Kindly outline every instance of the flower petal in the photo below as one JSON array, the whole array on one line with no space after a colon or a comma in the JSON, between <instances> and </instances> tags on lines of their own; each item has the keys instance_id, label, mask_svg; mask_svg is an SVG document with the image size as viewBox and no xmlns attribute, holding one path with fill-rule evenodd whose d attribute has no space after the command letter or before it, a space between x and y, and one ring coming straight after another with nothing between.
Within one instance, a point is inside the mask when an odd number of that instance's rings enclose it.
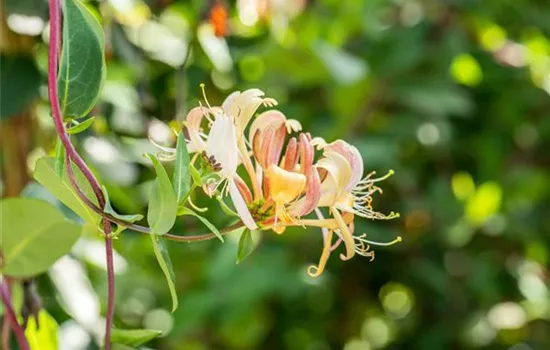
<instances>
[{"instance_id":1,"label":"flower petal","mask_svg":"<svg viewBox=\"0 0 550 350\"><path fill-rule=\"evenodd\" d=\"M229 193L236 210L240 217L242 221L246 226L248 228L252 230L257 229L258 227L253 218L250 212L233 179L229 179Z\"/></svg>"},{"instance_id":2,"label":"flower petal","mask_svg":"<svg viewBox=\"0 0 550 350\"><path fill-rule=\"evenodd\" d=\"M361 155L357 148L353 146L342 140L337 140L328 145L324 148L326 152L335 152L346 158L349 163L351 167L351 176L348 185L346 186L346 190L351 191L357 184L362 178L364 169L363 164L363 160Z\"/></svg>"},{"instance_id":3,"label":"flower petal","mask_svg":"<svg viewBox=\"0 0 550 350\"><path fill-rule=\"evenodd\" d=\"M289 140L289 141L287 145L285 155L281 165L284 170L290 171L294 170L298 161L298 144L297 139L294 137Z\"/></svg>"},{"instance_id":4,"label":"flower petal","mask_svg":"<svg viewBox=\"0 0 550 350\"><path fill-rule=\"evenodd\" d=\"M322 253L319 262L318 266L311 265L308 269L308 274L313 277L317 277L321 275L325 267L331 252L331 244L333 232L332 230L327 230L327 234L324 238L324 244Z\"/></svg>"},{"instance_id":5,"label":"flower petal","mask_svg":"<svg viewBox=\"0 0 550 350\"><path fill-rule=\"evenodd\" d=\"M206 147L206 144L200 135L200 131L202 120L205 114L208 113L208 108L200 107L195 107L189 111L186 117L185 123L184 123L187 129L187 134L189 138L188 149L190 153L203 151Z\"/></svg>"},{"instance_id":6,"label":"flower petal","mask_svg":"<svg viewBox=\"0 0 550 350\"><path fill-rule=\"evenodd\" d=\"M237 145L235 126L229 116L220 114L212 124L208 138L206 148L206 152L208 156L214 156L216 162L220 163L222 169L221 169L220 173L222 177L231 179L235 176L237 167L239 162L239 153Z\"/></svg>"}]
</instances>

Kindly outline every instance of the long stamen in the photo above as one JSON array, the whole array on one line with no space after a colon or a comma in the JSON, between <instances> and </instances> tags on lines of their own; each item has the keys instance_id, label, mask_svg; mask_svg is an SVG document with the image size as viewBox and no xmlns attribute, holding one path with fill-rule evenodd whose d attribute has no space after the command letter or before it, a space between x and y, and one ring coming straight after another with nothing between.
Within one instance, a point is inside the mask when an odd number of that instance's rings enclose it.
<instances>
[{"instance_id":1,"label":"long stamen","mask_svg":"<svg viewBox=\"0 0 550 350\"><path fill-rule=\"evenodd\" d=\"M210 110L212 108L206 96L205 89L205 85L206 84L202 83L200 85L202 91L203 97L206 103Z\"/></svg>"},{"instance_id":2,"label":"long stamen","mask_svg":"<svg viewBox=\"0 0 550 350\"><path fill-rule=\"evenodd\" d=\"M402 237L400 236L399 236L392 241L388 242L379 242L368 240L364 238L362 238L366 236L366 234L364 234L358 237L355 237L355 239L363 243L379 246L389 246L393 245L402 241Z\"/></svg>"}]
</instances>

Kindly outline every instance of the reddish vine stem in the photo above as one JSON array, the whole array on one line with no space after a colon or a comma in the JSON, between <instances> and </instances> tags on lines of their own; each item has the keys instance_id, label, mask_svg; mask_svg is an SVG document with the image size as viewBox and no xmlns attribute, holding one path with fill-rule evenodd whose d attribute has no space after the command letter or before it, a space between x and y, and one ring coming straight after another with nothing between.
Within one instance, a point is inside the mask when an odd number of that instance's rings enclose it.
<instances>
[{"instance_id":1,"label":"reddish vine stem","mask_svg":"<svg viewBox=\"0 0 550 350\"><path fill-rule=\"evenodd\" d=\"M57 84L58 62L61 45L61 11L60 0L49 0L50 28L50 40L48 66L48 87L50 102L54 124L58 135L64 147L69 160L75 163L82 172L92 188L100 206L103 208L105 204L105 200L99 183L90 169L78 153L72 143L65 127L59 101L59 97ZM103 221L105 237L105 246L108 281L108 295L106 321L105 342L105 350L111 350L111 330L113 326L115 286L113 260L113 249L112 240L110 236L111 230L111 221L104 219Z\"/></svg>"},{"instance_id":2,"label":"reddish vine stem","mask_svg":"<svg viewBox=\"0 0 550 350\"><path fill-rule=\"evenodd\" d=\"M10 294L8 290L7 286L4 282L0 282L0 292L2 301L5 307L5 316L3 316L7 318L10 327L13 331L17 339L19 346L21 350L30 350L29 346L23 330L21 326L18 322L13 306L11 303Z\"/></svg>"}]
</instances>

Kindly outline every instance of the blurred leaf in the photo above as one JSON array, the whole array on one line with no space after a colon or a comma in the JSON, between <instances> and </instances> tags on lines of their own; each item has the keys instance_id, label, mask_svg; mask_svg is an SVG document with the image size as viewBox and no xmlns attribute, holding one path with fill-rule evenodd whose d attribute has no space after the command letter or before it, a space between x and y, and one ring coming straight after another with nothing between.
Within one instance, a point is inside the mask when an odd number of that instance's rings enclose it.
<instances>
[{"instance_id":1,"label":"blurred leaf","mask_svg":"<svg viewBox=\"0 0 550 350\"><path fill-rule=\"evenodd\" d=\"M112 329L112 342L123 345L134 346L138 346L143 344L159 336L163 332L156 330L142 329L128 330L116 329Z\"/></svg>"},{"instance_id":2,"label":"blurred leaf","mask_svg":"<svg viewBox=\"0 0 550 350\"><path fill-rule=\"evenodd\" d=\"M175 284L175 276L170 257L164 240L162 237L155 235L150 235L151 239L153 243L154 252L158 262L165 277L169 288L172 300L172 313L176 310L178 306L178 298L176 289Z\"/></svg>"},{"instance_id":3,"label":"blurred leaf","mask_svg":"<svg viewBox=\"0 0 550 350\"><path fill-rule=\"evenodd\" d=\"M29 318L28 324L25 330L25 335L29 343L30 349L49 350L58 350L58 325L55 319L43 309L39 312L38 326L33 317Z\"/></svg>"},{"instance_id":4,"label":"blurred leaf","mask_svg":"<svg viewBox=\"0 0 550 350\"><path fill-rule=\"evenodd\" d=\"M42 79L34 60L30 57L8 56L0 55L0 99L2 102L0 105L0 120L4 120L16 116L21 112L32 105L32 101L38 97L40 84Z\"/></svg>"},{"instance_id":5,"label":"blurred leaf","mask_svg":"<svg viewBox=\"0 0 550 350\"><path fill-rule=\"evenodd\" d=\"M223 242L225 242L224 241L223 237L218 229L209 221L205 218L196 213L192 210L184 207L185 208L181 208L178 212L179 215L184 215L193 216L200 220L203 224Z\"/></svg>"},{"instance_id":6,"label":"blurred leaf","mask_svg":"<svg viewBox=\"0 0 550 350\"><path fill-rule=\"evenodd\" d=\"M149 202L149 207L147 219L153 233L159 235L167 233L173 226L175 222L177 214L177 209L176 196L169 178L162 164L152 155L147 155L153 163L157 177L152 186Z\"/></svg>"},{"instance_id":7,"label":"blurred leaf","mask_svg":"<svg viewBox=\"0 0 550 350\"><path fill-rule=\"evenodd\" d=\"M60 61L58 81L60 103L63 115L67 117L81 118L90 111L98 99L106 74L104 54L105 45L103 32L101 26L87 8L78 0L63 0L63 33L62 40L63 44Z\"/></svg>"},{"instance_id":8,"label":"blurred leaf","mask_svg":"<svg viewBox=\"0 0 550 350\"><path fill-rule=\"evenodd\" d=\"M64 204L72 210L85 221L98 226L101 217L89 208L82 202L70 183L65 169L62 179L56 175L55 164L55 159L50 157L43 157L37 161L33 175L36 180L53 194ZM79 169L74 166L73 167L77 181L80 187L91 201L97 205L97 201L89 184L84 178Z\"/></svg>"},{"instance_id":9,"label":"blurred leaf","mask_svg":"<svg viewBox=\"0 0 550 350\"><path fill-rule=\"evenodd\" d=\"M183 132L180 132L177 138L176 155L175 167L173 177L173 183L178 205L182 205L184 200L187 196L191 188L191 177L189 168L190 160L186 144L185 138Z\"/></svg>"},{"instance_id":10,"label":"blurred leaf","mask_svg":"<svg viewBox=\"0 0 550 350\"><path fill-rule=\"evenodd\" d=\"M319 41L313 45L313 50L324 64L334 80L338 83L344 85L353 84L365 78L368 71L366 63L359 58L352 55L344 51L325 42Z\"/></svg>"},{"instance_id":11,"label":"blurred leaf","mask_svg":"<svg viewBox=\"0 0 550 350\"><path fill-rule=\"evenodd\" d=\"M26 198L13 198L0 201L0 212L2 219L2 225L0 225L0 235L2 239L3 261L2 272L7 275L15 277L27 277L36 275L45 271L59 258L68 252L79 237L81 232L81 227L75 223L67 221L57 208L44 201Z\"/></svg>"},{"instance_id":12,"label":"blurred leaf","mask_svg":"<svg viewBox=\"0 0 550 350\"><path fill-rule=\"evenodd\" d=\"M241 235L238 246L237 259L237 264L241 263L244 259L250 255L255 248L255 245L252 239L252 235L250 230L249 229L245 229Z\"/></svg>"},{"instance_id":13,"label":"blurred leaf","mask_svg":"<svg viewBox=\"0 0 550 350\"><path fill-rule=\"evenodd\" d=\"M127 215L122 215L115 212L110 202L108 192L107 190L104 186L102 187L105 198L105 205L104 212L111 215L116 218L122 220L126 222L133 223L142 219L143 219L143 215L139 214Z\"/></svg>"},{"instance_id":14,"label":"blurred leaf","mask_svg":"<svg viewBox=\"0 0 550 350\"><path fill-rule=\"evenodd\" d=\"M88 129L93 123L95 119L95 117L91 117L77 124L72 126L67 129L68 134L77 134L82 132ZM72 121L75 122L77 121Z\"/></svg>"}]
</instances>

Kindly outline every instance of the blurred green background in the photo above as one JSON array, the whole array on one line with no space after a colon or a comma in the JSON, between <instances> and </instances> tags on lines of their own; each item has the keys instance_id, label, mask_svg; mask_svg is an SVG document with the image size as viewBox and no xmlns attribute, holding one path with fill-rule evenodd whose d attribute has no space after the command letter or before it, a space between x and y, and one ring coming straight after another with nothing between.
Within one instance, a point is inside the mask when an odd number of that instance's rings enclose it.
<instances>
[{"instance_id":1,"label":"blurred green background","mask_svg":"<svg viewBox=\"0 0 550 350\"><path fill-rule=\"evenodd\" d=\"M388 222L357 221L356 230L384 242L402 235L403 243L377 250L374 263L360 257L344 263L334 255L319 280L306 276L307 265L317 262L323 244L319 230L288 229L281 237L270 232L254 234L258 247L242 264L235 264L238 234L225 241L169 245L180 301L179 310L170 314L170 294L147 237L127 231L116 243L117 297L115 324L122 328L154 328L166 334L148 344L148 348L186 350L220 349L359 350L382 349L486 349L541 350L550 348L550 293L549 289L550 213L550 2L543 0L245 0L230 1L104 0L86 2L100 19L106 33L108 74L101 100L90 115L96 117L93 128L78 136L79 149L98 173L118 211L125 213L144 212L152 173L141 155L152 149L147 137L169 144L175 140L166 124L179 120L202 99L199 83L205 83L210 103L219 104L230 92L256 87L279 101L279 110L302 123L305 130L331 141L340 137L359 147L367 169L383 173L392 168L397 174L382 184L385 191L373 204L381 212L399 211L402 218ZM29 170L38 156L54 152L55 136L47 100L46 77L48 24L46 0L2 0L1 106L2 186L3 196L30 195L56 202L43 188L29 180ZM106 296L103 244L100 237L86 236L46 274L36 278L45 309L59 322L62 349L97 349L96 337L101 333ZM215 203L199 195L194 202L211 208L207 215L220 229L230 222ZM206 228L187 216L179 219L174 233L202 233Z\"/></svg>"}]
</instances>

